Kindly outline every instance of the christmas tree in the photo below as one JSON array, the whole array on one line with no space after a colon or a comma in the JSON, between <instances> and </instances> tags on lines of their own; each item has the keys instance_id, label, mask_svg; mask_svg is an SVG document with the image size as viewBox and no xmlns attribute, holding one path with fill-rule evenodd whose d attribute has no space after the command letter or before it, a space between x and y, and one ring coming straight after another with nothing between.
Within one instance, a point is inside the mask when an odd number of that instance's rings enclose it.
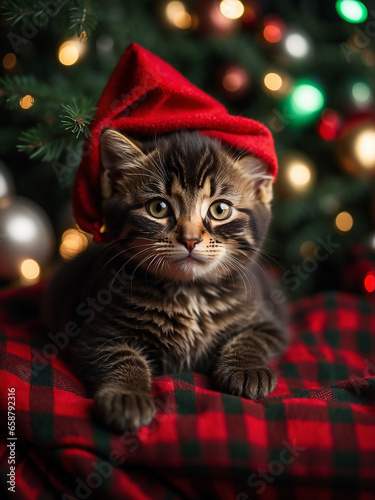
<instances>
[{"instance_id":1,"label":"christmas tree","mask_svg":"<svg viewBox=\"0 0 375 500\"><path fill-rule=\"evenodd\" d=\"M275 194L273 222L263 254L265 264L275 268L290 298L341 285L342 270L348 250L356 242L375 248L373 183L375 164L374 70L375 66L375 9L367 2L340 0L333 2L306 0L269 1L207 0L121 2L114 0L5 0L1 7L1 56L3 75L0 81L1 114L0 140L0 279L6 282L17 279L24 283L35 282L58 256L68 259L84 249L90 237L75 226L69 208L71 186L89 134L89 125L95 115L95 105L117 61L127 45L136 42L170 63L193 83L222 102L232 114L250 117L265 123L273 132L280 165ZM360 276L364 291L372 292L375 285L372 270Z\"/></svg>"}]
</instances>

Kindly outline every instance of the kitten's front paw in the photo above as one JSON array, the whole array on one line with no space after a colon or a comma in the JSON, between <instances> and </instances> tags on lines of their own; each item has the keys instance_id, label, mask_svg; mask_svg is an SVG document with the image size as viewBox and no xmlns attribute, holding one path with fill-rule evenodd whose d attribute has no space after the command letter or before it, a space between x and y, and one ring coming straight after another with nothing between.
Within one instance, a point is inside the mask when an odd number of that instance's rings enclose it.
<instances>
[{"instance_id":1,"label":"kitten's front paw","mask_svg":"<svg viewBox=\"0 0 375 500\"><path fill-rule=\"evenodd\" d=\"M218 370L217 374L224 391L228 393L250 399L259 399L268 396L276 387L277 378L275 373L272 368L265 365L264 366L254 367L243 369L235 368L222 370Z\"/></svg>"},{"instance_id":2,"label":"kitten's front paw","mask_svg":"<svg viewBox=\"0 0 375 500\"><path fill-rule=\"evenodd\" d=\"M105 424L113 429L121 432L134 430L150 423L154 416L156 411L155 404L151 394L147 392L139 392L127 390L121 388L103 387L96 395L94 399L96 412L101 419Z\"/></svg>"}]
</instances>

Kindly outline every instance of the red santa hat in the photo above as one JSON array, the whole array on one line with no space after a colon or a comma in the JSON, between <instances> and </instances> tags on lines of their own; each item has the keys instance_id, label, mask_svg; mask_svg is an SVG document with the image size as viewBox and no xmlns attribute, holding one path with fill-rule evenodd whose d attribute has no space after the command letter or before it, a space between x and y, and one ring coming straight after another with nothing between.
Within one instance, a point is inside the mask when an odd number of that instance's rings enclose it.
<instances>
[{"instance_id":1,"label":"red santa hat","mask_svg":"<svg viewBox=\"0 0 375 500\"><path fill-rule=\"evenodd\" d=\"M77 222L82 229L93 234L95 241L101 241L105 237L99 232L102 225L101 203L99 142L102 131L106 128L113 128L128 134L151 136L184 129L197 130L202 133L236 149L247 151L264 160L269 166L269 174L276 177L277 169L277 160L270 131L262 124L249 118L233 116L216 100L192 84L170 65L158 57L133 42L125 51L113 72L99 101L95 119L90 128L92 136L89 140L76 175L72 196L73 210Z\"/></svg>"}]
</instances>

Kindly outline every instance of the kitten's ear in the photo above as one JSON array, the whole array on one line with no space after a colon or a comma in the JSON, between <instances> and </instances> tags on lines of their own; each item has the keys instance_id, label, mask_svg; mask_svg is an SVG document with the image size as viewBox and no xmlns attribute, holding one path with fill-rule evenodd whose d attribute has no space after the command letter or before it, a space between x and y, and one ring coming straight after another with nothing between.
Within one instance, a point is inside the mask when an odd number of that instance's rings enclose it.
<instances>
[{"instance_id":1,"label":"kitten's ear","mask_svg":"<svg viewBox=\"0 0 375 500\"><path fill-rule=\"evenodd\" d=\"M141 150L136 143L116 130L108 129L102 135L100 141L100 158L103 169L102 176L102 189L104 197L108 197L116 187L116 180L126 177L126 173L139 168L143 159L145 158L145 154ZM118 174L124 174L123 176Z\"/></svg>"},{"instance_id":2,"label":"kitten's ear","mask_svg":"<svg viewBox=\"0 0 375 500\"><path fill-rule=\"evenodd\" d=\"M255 187L255 194L257 199L265 204L269 204L273 198L273 184L274 178L268 172L268 165L262 160L251 155L246 155L237 162L238 167L243 171L244 171Z\"/></svg>"},{"instance_id":3,"label":"kitten's ear","mask_svg":"<svg viewBox=\"0 0 375 500\"><path fill-rule=\"evenodd\" d=\"M102 134L100 141L100 156L102 165L106 169L125 169L139 162L145 155L138 146L135 141L131 140L127 137L115 130L109 129Z\"/></svg>"}]
</instances>

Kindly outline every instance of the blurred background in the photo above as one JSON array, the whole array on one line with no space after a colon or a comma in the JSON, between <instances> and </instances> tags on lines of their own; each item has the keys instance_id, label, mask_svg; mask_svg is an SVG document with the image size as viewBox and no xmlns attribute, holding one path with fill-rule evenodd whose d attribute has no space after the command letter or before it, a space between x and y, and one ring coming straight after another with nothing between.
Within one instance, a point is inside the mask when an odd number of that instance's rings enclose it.
<instances>
[{"instance_id":1,"label":"blurred background","mask_svg":"<svg viewBox=\"0 0 375 500\"><path fill-rule=\"evenodd\" d=\"M70 207L71 186L95 112L95 105L125 46L134 41L166 60L192 82L222 102L231 113L253 118L266 124L273 133L280 164L275 196L273 222L262 257L279 277L290 300L326 289L341 289L371 295L375 289L375 196L374 185L375 163L375 6L373 1L273 0L184 0L180 1L52 0L4 0L1 6L0 63L3 75L0 81L0 285L32 284L44 277L58 259L70 259L88 245L91 238L74 224ZM358 253L367 257L358 268L355 257Z\"/></svg>"}]
</instances>

